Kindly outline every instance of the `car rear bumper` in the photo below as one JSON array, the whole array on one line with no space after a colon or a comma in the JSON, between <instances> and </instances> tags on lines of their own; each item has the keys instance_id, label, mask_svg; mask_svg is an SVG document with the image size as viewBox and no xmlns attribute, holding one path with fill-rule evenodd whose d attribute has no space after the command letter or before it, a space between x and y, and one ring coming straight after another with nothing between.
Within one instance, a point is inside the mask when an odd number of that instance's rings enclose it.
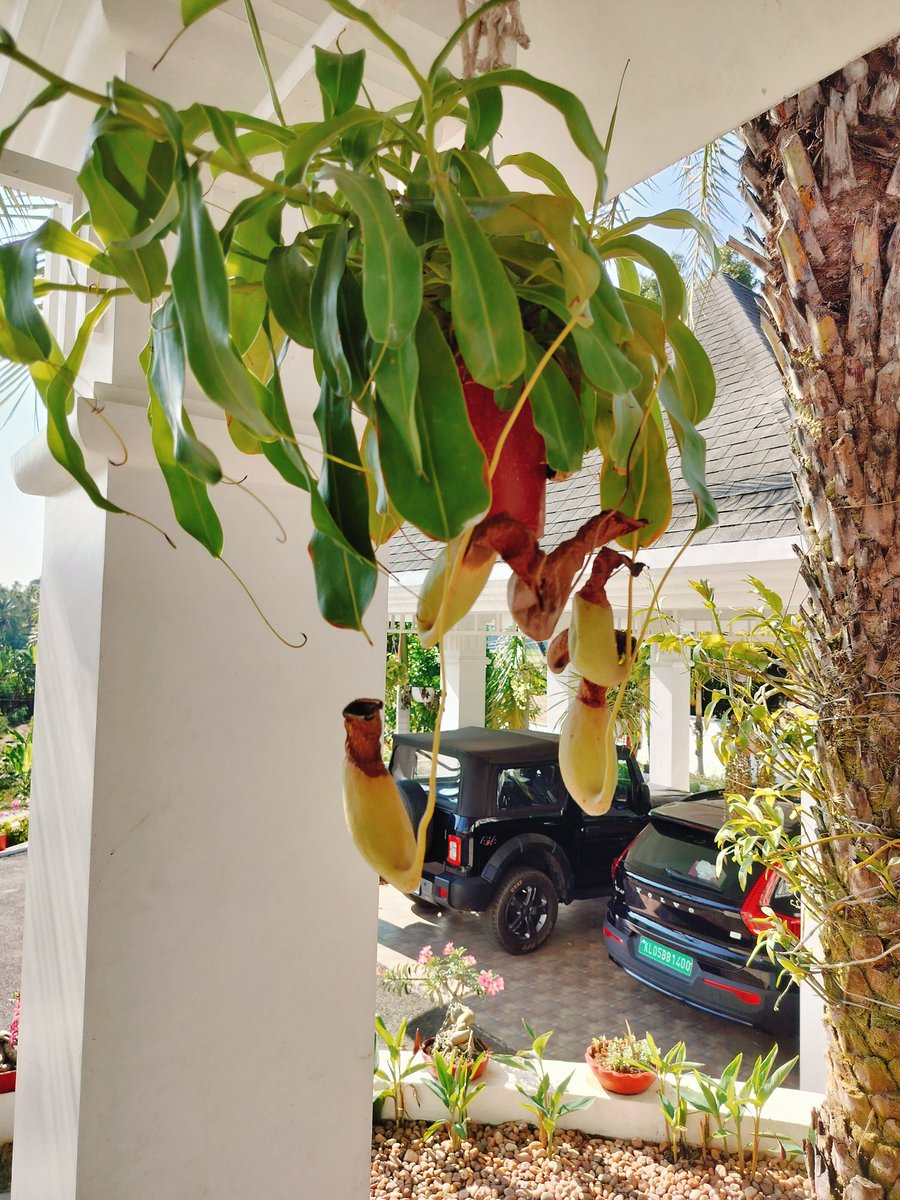
<instances>
[{"instance_id":1,"label":"car rear bumper","mask_svg":"<svg viewBox=\"0 0 900 1200\"><path fill-rule=\"evenodd\" d=\"M460 876L446 872L429 870L430 864L426 864L420 885L415 894L430 903L456 910L482 912L488 907L493 895L494 885L479 876Z\"/></svg>"},{"instance_id":2,"label":"car rear bumper","mask_svg":"<svg viewBox=\"0 0 900 1200\"><path fill-rule=\"evenodd\" d=\"M752 970L730 961L717 958L713 946L706 952L695 944L685 949L681 944L681 939L667 935L664 929L646 931L628 919L607 911L602 934L608 955L629 974L659 991L683 1001L695 1007L738 1022L770 1029L774 1026L796 1027L798 1007L796 988L783 996L776 1012L775 1007L780 995L775 985L775 973L759 968ZM637 952L642 935L675 953L682 962L687 956L691 963L689 974L651 960Z\"/></svg>"}]
</instances>

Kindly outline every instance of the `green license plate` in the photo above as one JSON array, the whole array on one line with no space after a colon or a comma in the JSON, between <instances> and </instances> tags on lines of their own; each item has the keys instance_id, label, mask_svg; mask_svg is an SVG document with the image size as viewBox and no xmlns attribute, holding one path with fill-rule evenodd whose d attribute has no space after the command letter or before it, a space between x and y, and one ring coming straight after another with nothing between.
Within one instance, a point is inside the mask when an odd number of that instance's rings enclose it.
<instances>
[{"instance_id":1,"label":"green license plate","mask_svg":"<svg viewBox=\"0 0 900 1200\"><path fill-rule=\"evenodd\" d=\"M684 976L692 976L694 963L693 957L670 949L642 935L639 940L637 951L638 955L657 964Z\"/></svg>"}]
</instances>

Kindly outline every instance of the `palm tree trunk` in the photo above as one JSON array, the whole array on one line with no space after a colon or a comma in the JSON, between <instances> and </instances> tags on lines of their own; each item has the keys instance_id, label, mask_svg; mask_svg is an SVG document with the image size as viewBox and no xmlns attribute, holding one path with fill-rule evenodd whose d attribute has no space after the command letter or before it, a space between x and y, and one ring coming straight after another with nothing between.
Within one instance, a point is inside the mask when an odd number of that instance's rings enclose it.
<instances>
[{"instance_id":1,"label":"palm tree trunk","mask_svg":"<svg viewBox=\"0 0 900 1200\"><path fill-rule=\"evenodd\" d=\"M821 836L835 838L821 850L821 864L834 900L822 937L827 995L828 1083L814 1170L817 1199L840 1194L851 1200L900 1200L900 905L900 854L888 844L900 835L900 540L898 526L898 463L900 436L900 40L872 53L772 109L744 128L743 190L764 235L755 252L767 262L764 325L784 373L792 416L796 480L806 537L802 569L811 597L817 666L823 680L818 744L831 798L816 815Z\"/></svg>"}]
</instances>

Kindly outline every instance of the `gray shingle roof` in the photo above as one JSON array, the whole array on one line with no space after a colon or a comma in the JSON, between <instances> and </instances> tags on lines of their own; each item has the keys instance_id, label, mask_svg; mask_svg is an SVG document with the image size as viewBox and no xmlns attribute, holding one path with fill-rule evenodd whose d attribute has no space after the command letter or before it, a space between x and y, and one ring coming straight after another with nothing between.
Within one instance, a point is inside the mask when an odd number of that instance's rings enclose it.
<instances>
[{"instance_id":1,"label":"gray shingle roof","mask_svg":"<svg viewBox=\"0 0 900 1200\"><path fill-rule=\"evenodd\" d=\"M707 478L719 510L719 525L696 535L693 545L790 536L797 534L784 387L775 359L762 333L754 293L724 274L713 280L705 291L696 323L696 333L710 357L717 378L717 396L713 412L701 428L707 440ZM577 476L548 487L546 530L541 546L550 550L599 509L596 465L600 456L594 453ZM408 525L389 542L391 570L398 571L426 568L438 546ZM694 525L695 511L692 497L677 474L674 481L672 524L655 545L663 547L680 545Z\"/></svg>"}]
</instances>

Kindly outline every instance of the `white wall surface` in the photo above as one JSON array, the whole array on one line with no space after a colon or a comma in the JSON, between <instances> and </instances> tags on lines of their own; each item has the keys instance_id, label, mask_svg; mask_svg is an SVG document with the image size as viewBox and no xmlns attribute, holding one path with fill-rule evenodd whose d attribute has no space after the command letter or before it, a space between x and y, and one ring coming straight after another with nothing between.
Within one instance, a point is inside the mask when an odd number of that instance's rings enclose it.
<instances>
[{"instance_id":1,"label":"white wall surface","mask_svg":"<svg viewBox=\"0 0 900 1200\"><path fill-rule=\"evenodd\" d=\"M280 546L272 519L239 488L219 488L228 560L250 587L267 617L293 641L302 630L310 638L304 649L290 650L273 637L227 570L175 528L157 469L146 460L146 417L140 409L107 404L106 411L130 445L130 463L109 473L113 499L170 530L178 549L135 519L99 515L75 489L48 499L30 876L23 967L24 1008L13 1188L15 1200L153 1200L159 1197L364 1196L367 1188L377 879L357 855L344 828L341 797L342 707L356 695L378 695L383 688L384 644L330 628L319 618L308 554L308 501L275 481L266 464L250 463L251 485L287 526L288 542ZM198 431L228 460L227 444L200 419ZM372 629L384 629L383 598L373 605ZM89 441L99 423L81 410ZM335 1092L335 1059L344 1078ZM318 1121L305 1115L313 1097Z\"/></svg>"}]
</instances>

